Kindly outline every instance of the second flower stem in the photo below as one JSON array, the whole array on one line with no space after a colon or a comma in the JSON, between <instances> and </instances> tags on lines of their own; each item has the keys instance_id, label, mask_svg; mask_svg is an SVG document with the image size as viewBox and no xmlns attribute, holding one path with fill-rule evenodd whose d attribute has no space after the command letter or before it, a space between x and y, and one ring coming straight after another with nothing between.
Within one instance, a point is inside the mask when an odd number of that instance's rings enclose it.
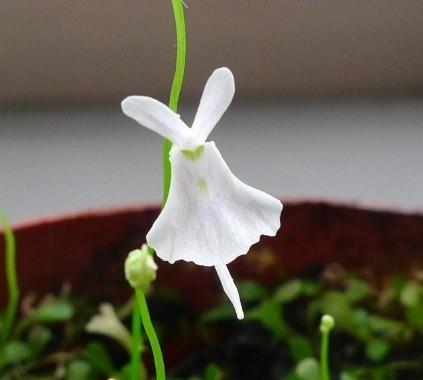
<instances>
[{"instance_id":1,"label":"second flower stem","mask_svg":"<svg viewBox=\"0 0 423 380\"><path fill-rule=\"evenodd\" d=\"M321 351L320 364L321 376L321 380L330 380L329 366L328 362L329 348L329 331L322 334Z\"/></svg>"},{"instance_id":2,"label":"second flower stem","mask_svg":"<svg viewBox=\"0 0 423 380\"><path fill-rule=\"evenodd\" d=\"M137 304L141 314L142 322L145 332L149 340L150 344L153 354L156 371L156 380L165 380L165 368L161 348L154 328L151 320L145 296L144 292L140 289L136 287L135 293Z\"/></svg>"},{"instance_id":3,"label":"second flower stem","mask_svg":"<svg viewBox=\"0 0 423 380\"><path fill-rule=\"evenodd\" d=\"M141 373L141 358L142 344L141 319L141 315L140 310L136 303L133 305L132 318L132 342L131 365L131 380L142 380Z\"/></svg>"},{"instance_id":4,"label":"second flower stem","mask_svg":"<svg viewBox=\"0 0 423 380\"><path fill-rule=\"evenodd\" d=\"M332 316L328 314L324 314L321 319L320 326L320 331L322 335L321 347L320 360L320 380L330 380L330 373L328 360L329 352L329 337L330 331L334 328L335 324L335 320Z\"/></svg>"},{"instance_id":5,"label":"second flower stem","mask_svg":"<svg viewBox=\"0 0 423 380\"><path fill-rule=\"evenodd\" d=\"M14 235L12 230L4 213L0 209L0 225L2 226L5 240L5 263L8 293L8 305L5 314L3 325L0 332L0 344L6 341L11 331L16 314L19 297L19 291L16 267L16 248Z\"/></svg>"}]
</instances>

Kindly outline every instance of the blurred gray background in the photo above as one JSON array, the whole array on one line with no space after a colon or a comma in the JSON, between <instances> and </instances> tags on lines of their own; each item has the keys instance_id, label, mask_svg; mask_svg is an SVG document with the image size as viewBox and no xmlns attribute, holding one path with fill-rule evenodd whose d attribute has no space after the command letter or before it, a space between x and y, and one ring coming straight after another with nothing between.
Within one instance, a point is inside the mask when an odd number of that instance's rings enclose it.
<instances>
[{"instance_id":1,"label":"blurred gray background","mask_svg":"<svg viewBox=\"0 0 423 380\"><path fill-rule=\"evenodd\" d=\"M283 198L320 198L374 205L398 206L405 209L423 209L423 2L390 0L274 0L264 1L186 0L188 47L186 78L181 100L181 115L188 123L192 120L204 83L215 68L228 65L234 73L237 87L236 99L211 137L218 145L231 168L243 181ZM170 1L62 0L0 0L0 205L14 221L62 212L156 201L161 197L161 142L158 136L125 118L120 111L120 99L131 94L150 95L167 102L175 60L175 35Z\"/></svg>"}]
</instances>

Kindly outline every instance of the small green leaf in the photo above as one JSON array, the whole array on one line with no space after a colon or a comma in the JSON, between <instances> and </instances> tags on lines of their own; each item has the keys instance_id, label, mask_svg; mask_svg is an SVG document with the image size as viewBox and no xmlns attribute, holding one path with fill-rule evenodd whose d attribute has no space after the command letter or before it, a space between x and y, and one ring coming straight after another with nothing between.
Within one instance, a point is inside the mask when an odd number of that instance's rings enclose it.
<instances>
[{"instance_id":1,"label":"small green leaf","mask_svg":"<svg viewBox=\"0 0 423 380\"><path fill-rule=\"evenodd\" d=\"M228 304L229 303L224 303L210 310L203 314L201 318L201 322L206 323L215 322L224 320L233 319L234 315L234 311L232 305Z\"/></svg>"},{"instance_id":2,"label":"small green leaf","mask_svg":"<svg viewBox=\"0 0 423 380\"><path fill-rule=\"evenodd\" d=\"M321 309L321 303L319 299L313 299L307 304L305 312L305 316L308 322L314 326L315 322L315 320L319 318L320 317L322 313Z\"/></svg>"},{"instance_id":3,"label":"small green leaf","mask_svg":"<svg viewBox=\"0 0 423 380\"><path fill-rule=\"evenodd\" d=\"M351 323L352 323L351 327L353 331L355 336L363 340L369 339L372 335L371 330L369 324L369 314L367 310L363 308L357 308L353 310L351 317Z\"/></svg>"},{"instance_id":4,"label":"small green leaf","mask_svg":"<svg viewBox=\"0 0 423 380\"><path fill-rule=\"evenodd\" d=\"M406 286L407 280L405 276L401 275L396 275L398 276L394 276L391 280L391 287L397 297L400 297L401 292L404 287Z\"/></svg>"},{"instance_id":5,"label":"small green leaf","mask_svg":"<svg viewBox=\"0 0 423 380\"><path fill-rule=\"evenodd\" d=\"M48 323L68 321L74 314L74 309L73 305L69 302L62 299L58 299L51 302L42 305L35 310L30 316L31 322Z\"/></svg>"},{"instance_id":6,"label":"small green leaf","mask_svg":"<svg viewBox=\"0 0 423 380\"><path fill-rule=\"evenodd\" d=\"M340 375L340 380L359 380L359 378L355 375L349 372L342 372Z\"/></svg>"},{"instance_id":7,"label":"small green leaf","mask_svg":"<svg viewBox=\"0 0 423 380\"><path fill-rule=\"evenodd\" d=\"M121 376L118 378L121 380L131 380L132 371L131 368L131 363L127 363L121 368L120 373Z\"/></svg>"},{"instance_id":8,"label":"small green leaf","mask_svg":"<svg viewBox=\"0 0 423 380\"><path fill-rule=\"evenodd\" d=\"M370 341L367 344L365 349L366 355L370 360L375 361L379 361L384 359L388 353L391 347L390 343L387 341L382 339L376 338L375 338Z\"/></svg>"},{"instance_id":9,"label":"small green leaf","mask_svg":"<svg viewBox=\"0 0 423 380\"><path fill-rule=\"evenodd\" d=\"M405 312L406 318L409 324L414 328L418 330L422 333L423 333L423 305L421 302L420 304L410 307L407 308Z\"/></svg>"},{"instance_id":10,"label":"small green leaf","mask_svg":"<svg viewBox=\"0 0 423 380\"><path fill-rule=\"evenodd\" d=\"M52 332L47 327L40 325L36 325L29 331L28 338L28 344L31 350L32 356L36 357L42 353L52 339Z\"/></svg>"},{"instance_id":11,"label":"small green leaf","mask_svg":"<svg viewBox=\"0 0 423 380\"><path fill-rule=\"evenodd\" d=\"M298 377L302 380L320 380L320 368L319 364L317 360L313 358L306 358L297 364L296 369L296 373Z\"/></svg>"},{"instance_id":12,"label":"small green leaf","mask_svg":"<svg viewBox=\"0 0 423 380\"><path fill-rule=\"evenodd\" d=\"M350 302L357 302L363 299L368 296L370 292L370 288L367 282L363 280L359 279L350 279L348 285L348 286L345 292L345 295Z\"/></svg>"},{"instance_id":13,"label":"small green leaf","mask_svg":"<svg viewBox=\"0 0 423 380\"><path fill-rule=\"evenodd\" d=\"M421 290L419 284L418 284L414 282L408 282L402 289L400 293L400 300L403 305L409 307L415 306L419 304L421 297Z\"/></svg>"},{"instance_id":14,"label":"small green leaf","mask_svg":"<svg viewBox=\"0 0 423 380\"><path fill-rule=\"evenodd\" d=\"M301 281L297 279L296 279L289 281L276 289L276 290L273 297L275 301L282 303L286 303L292 301L300 296L303 288L302 285Z\"/></svg>"},{"instance_id":15,"label":"small green leaf","mask_svg":"<svg viewBox=\"0 0 423 380\"><path fill-rule=\"evenodd\" d=\"M298 377L295 371L295 369L288 371L288 373L284 374L281 380L302 380L302 379Z\"/></svg>"},{"instance_id":16,"label":"small green leaf","mask_svg":"<svg viewBox=\"0 0 423 380\"><path fill-rule=\"evenodd\" d=\"M244 281L246 282L241 282L238 286L238 288L241 300L245 302L251 302L260 300L266 297L267 293L267 291L265 287L255 282L249 281Z\"/></svg>"},{"instance_id":17,"label":"small green leaf","mask_svg":"<svg viewBox=\"0 0 423 380\"><path fill-rule=\"evenodd\" d=\"M355 326L358 326L367 325L369 317L369 314L367 310L363 308L358 308L353 310L352 319L353 322Z\"/></svg>"},{"instance_id":18,"label":"small green leaf","mask_svg":"<svg viewBox=\"0 0 423 380\"><path fill-rule=\"evenodd\" d=\"M113 374L115 370L113 363L105 347L101 343L97 342L90 342L87 346L83 352L83 356L90 362L93 367L104 374L109 376Z\"/></svg>"},{"instance_id":19,"label":"small green leaf","mask_svg":"<svg viewBox=\"0 0 423 380\"><path fill-rule=\"evenodd\" d=\"M66 380L90 380L92 377L92 369L89 363L83 360L77 360L70 362L67 368L65 379Z\"/></svg>"},{"instance_id":20,"label":"small green leaf","mask_svg":"<svg viewBox=\"0 0 423 380\"><path fill-rule=\"evenodd\" d=\"M328 314L333 316L339 326L346 328L351 326L352 309L347 298L343 293L336 291L327 291L322 297L320 301L321 310L323 314Z\"/></svg>"},{"instance_id":21,"label":"small green leaf","mask_svg":"<svg viewBox=\"0 0 423 380\"><path fill-rule=\"evenodd\" d=\"M19 341L10 341L0 348L0 368L9 365L14 365L23 362L31 357L31 351L29 347L26 343Z\"/></svg>"},{"instance_id":22,"label":"small green leaf","mask_svg":"<svg viewBox=\"0 0 423 380\"><path fill-rule=\"evenodd\" d=\"M387 338L393 339L397 339L408 338L410 333L409 328L402 322L391 319L377 315L371 315L368 322L369 326L373 332L377 334L382 335Z\"/></svg>"},{"instance_id":23,"label":"small green leaf","mask_svg":"<svg viewBox=\"0 0 423 380\"><path fill-rule=\"evenodd\" d=\"M254 319L259 321L263 326L267 328L277 337L282 338L286 336L289 329L283 317L281 305L273 300L265 300L260 305L246 313L246 319Z\"/></svg>"},{"instance_id":24,"label":"small green leaf","mask_svg":"<svg viewBox=\"0 0 423 380\"><path fill-rule=\"evenodd\" d=\"M299 336L294 336L288 339L288 344L291 355L293 359L297 362L313 355L313 350L311 342L306 338L298 335Z\"/></svg>"},{"instance_id":25,"label":"small green leaf","mask_svg":"<svg viewBox=\"0 0 423 380\"><path fill-rule=\"evenodd\" d=\"M391 368L393 367L387 366L379 366L381 367L372 368L370 369L368 374L369 378L369 380L393 380L396 378L395 374L395 370Z\"/></svg>"},{"instance_id":26,"label":"small green leaf","mask_svg":"<svg viewBox=\"0 0 423 380\"><path fill-rule=\"evenodd\" d=\"M321 289L321 288L320 284L314 281L308 280L302 280L302 293L306 296L310 297L315 296L320 293Z\"/></svg>"},{"instance_id":27,"label":"small green leaf","mask_svg":"<svg viewBox=\"0 0 423 380\"><path fill-rule=\"evenodd\" d=\"M216 364L212 363L209 363L205 369L204 380L222 380L223 378L223 374L221 370Z\"/></svg>"}]
</instances>

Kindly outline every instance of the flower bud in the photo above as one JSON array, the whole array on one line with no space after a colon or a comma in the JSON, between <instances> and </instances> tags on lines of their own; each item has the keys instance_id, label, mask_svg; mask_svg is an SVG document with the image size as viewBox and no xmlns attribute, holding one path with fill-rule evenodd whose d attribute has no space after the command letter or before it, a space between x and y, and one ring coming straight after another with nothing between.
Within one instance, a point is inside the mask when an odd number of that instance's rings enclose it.
<instances>
[{"instance_id":1,"label":"flower bud","mask_svg":"<svg viewBox=\"0 0 423 380\"><path fill-rule=\"evenodd\" d=\"M155 280L156 276L157 266L152 256L149 252L148 246L145 243L141 248L130 252L125 262L125 275L127 280L133 288L139 288L145 292L147 291L151 282Z\"/></svg>"},{"instance_id":2,"label":"flower bud","mask_svg":"<svg viewBox=\"0 0 423 380\"><path fill-rule=\"evenodd\" d=\"M330 315L326 314L322 316L320 326L320 331L323 333L327 333L331 331L334 327L335 325L335 321L333 317Z\"/></svg>"}]
</instances>

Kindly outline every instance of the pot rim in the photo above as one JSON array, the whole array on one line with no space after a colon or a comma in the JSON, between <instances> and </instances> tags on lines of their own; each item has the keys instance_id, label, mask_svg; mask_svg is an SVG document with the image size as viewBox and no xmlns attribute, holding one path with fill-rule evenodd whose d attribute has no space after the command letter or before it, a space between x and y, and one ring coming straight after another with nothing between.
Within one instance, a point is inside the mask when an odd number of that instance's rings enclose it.
<instances>
[{"instance_id":1,"label":"pot rim","mask_svg":"<svg viewBox=\"0 0 423 380\"><path fill-rule=\"evenodd\" d=\"M158 210L161 203L152 201L143 203L130 203L118 205L100 207L89 207L86 209L78 209L74 211L68 211L42 215L38 217L25 218L11 223L13 230L19 230L26 229L45 224L53 224L64 221L87 218L88 217L102 217L125 213ZM361 201L352 199L346 200L331 199L323 197L298 197L279 197L285 205L294 206L302 204L318 204L331 207L339 207L360 210L364 210L380 212L386 212L407 215L419 215L423 216L423 205L413 206L407 206L386 202ZM0 233L3 231L0 226Z\"/></svg>"}]
</instances>

